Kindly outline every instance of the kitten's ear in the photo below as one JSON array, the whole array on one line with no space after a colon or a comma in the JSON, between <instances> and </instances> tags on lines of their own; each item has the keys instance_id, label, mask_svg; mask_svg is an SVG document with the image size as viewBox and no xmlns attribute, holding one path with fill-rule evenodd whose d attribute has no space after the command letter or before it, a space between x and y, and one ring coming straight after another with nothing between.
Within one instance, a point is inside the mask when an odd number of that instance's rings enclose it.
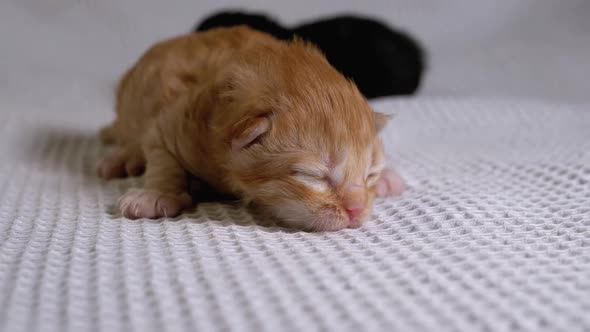
<instances>
[{"instance_id":1,"label":"kitten's ear","mask_svg":"<svg viewBox=\"0 0 590 332\"><path fill-rule=\"evenodd\" d=\"M378 112L373 112L374 114L375 124L375 128L377 132L378 133L382 131L383 129L387 124L394 116L393 115L385 114Z\"/></svg>"},{"instance_id":2,"label":"kitten's ear","mask_svg":"<svg viewBox=\"0 0 590 332\"><path fill-rule=\"evenodd\" d=\"M260 137L270 129L270 119L266 116L259 116L255 117L247 117L241 120L233 126L231 133L231 147L233 151L238 151L250 146L256 142Z\"/></svg>"}]
</instances>

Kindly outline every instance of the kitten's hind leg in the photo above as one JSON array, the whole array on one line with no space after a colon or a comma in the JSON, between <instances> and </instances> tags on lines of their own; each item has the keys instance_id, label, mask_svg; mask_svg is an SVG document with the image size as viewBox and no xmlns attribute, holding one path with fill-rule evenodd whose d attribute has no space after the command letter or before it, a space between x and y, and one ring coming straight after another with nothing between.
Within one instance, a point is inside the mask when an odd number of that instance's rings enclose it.
<instances>
[{"instance_id":1,"label":"kitten's hind leg","mask_svg":"<svg viewBox=\"0 0 590 332\"><path fill-rule=\"evenodd\" d=\"M140 176L144 171L146 162L140 147L117 147L115 151L109 153L98 162L97 174L104 179L121 178L129 176Z\"/></svg>"},{"instance_id":2,"label":"kitten's hind leg","mask_svg":"<svg viewBox=\"0 0 590 332\"><path fill-rule=\"evenodd\" d=\"M174 217L180 214L184 209L189 208L192 204L192 199L188 192L188 184L187 173L172 155L162 147L155 147L146 151L147 168L146 170L144 188L139 189L135 188L129 190L118 200L118 206L123 216L131 219L144 218L150 218L154 219L164 217Z\"/></svg>"},{"instance_id":3,"label":"kitten's hind leg","mask_svg":"<svg viewBox=\"0 0 590 332\"><path fill-rule=\"evenodd\" d=\"M115 132L113 125L109 125L109 126L104 127L99 131L99 135L98 135L101 142L106 145L110 145L115 144L117 140Z\"/></svg>"}]
</instances>

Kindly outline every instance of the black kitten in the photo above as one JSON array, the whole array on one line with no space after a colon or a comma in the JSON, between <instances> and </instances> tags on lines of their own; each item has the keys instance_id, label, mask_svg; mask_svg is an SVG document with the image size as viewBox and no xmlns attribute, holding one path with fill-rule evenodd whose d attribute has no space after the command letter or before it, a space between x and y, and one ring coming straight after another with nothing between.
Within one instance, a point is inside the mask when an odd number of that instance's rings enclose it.
<instances>
[{"instance_id":1,"label":"black kitten","mask_svg":"<svg viewBox=\"0 0 590 332\"><path fill-rule=\"evenodd\" d=\"M194 28L195 31L202 31L217 27L225 27L239 25L247 25L254 29L268 33L279 39L287 40L292 38L293 34L289 29L284 28L279 24L270 18L260 14L250 14L239 12L221 12L206 18Z\"/></svg>"},{"instance_id":2,"label":"black kitten","mask_svg":"<svg viewBox=\"0 0 590 332\"><path fill-rule=\"evenodd\" d=\"M339 16L310 22L290 29L283 27L272 19L264 15L239 12L221 12L207 18L196 27L194 31L201 31L220 26L247 25L255 29L266 32L280 39L290 39L296 35L317 45L324 53L329 62L337 69L356 83L360 91L368 98L374 98L393 95L409 95L415 93L419 86L424 70L424 56L421 47L409 35L390 29L384 24L373 19L356 16Z\"/></svg>"}]
</instances>

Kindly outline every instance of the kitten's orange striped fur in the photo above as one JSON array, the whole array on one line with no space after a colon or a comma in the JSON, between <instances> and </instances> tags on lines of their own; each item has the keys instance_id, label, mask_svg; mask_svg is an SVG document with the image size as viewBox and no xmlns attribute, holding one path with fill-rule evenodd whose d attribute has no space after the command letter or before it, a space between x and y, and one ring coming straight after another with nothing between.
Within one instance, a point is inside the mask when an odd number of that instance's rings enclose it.
<instances>
[{"instance_id":1,"label":"kitten's orange striped fur","mask_svg":"<svg viewBox=\"0 0 590 332\"><path fill-rule=\"evenodd\" d=\"M388 120L387 116L373 112L354 84L346 79L331 66L316 48L300 41L283 42L245 27L216 29L174 38L157 44L147 51L123 77L118 86L116 104L117 119L100 133L104 142L118 145L117 151L105 157L99 165L98 174L106 179L141 174L146 167L144 188L130 190L119 201L119 209L128 218L154 218L175 216L193 204L188 192L188 178L194 177L206 182L218 191L234 195L254 204L291 226L312 230L333 230L358 226L369 215L375 195L384 196L400 193L405 185L393 171L383 170L384 158L378 132Z\"/></svg>"}]
</instances>

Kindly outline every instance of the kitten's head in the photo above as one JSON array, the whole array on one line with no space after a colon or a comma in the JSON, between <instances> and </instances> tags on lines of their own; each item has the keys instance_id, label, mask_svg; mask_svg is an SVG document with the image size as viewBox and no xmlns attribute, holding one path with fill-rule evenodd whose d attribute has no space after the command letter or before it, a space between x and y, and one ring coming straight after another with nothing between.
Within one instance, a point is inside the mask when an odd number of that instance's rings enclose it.
<instances>
[{"instance_id":1,"label":"kitten's head","mask_svg":"<svg viewBox=\"0 0 590 332\"><path fill-rule=\"evenodd\" d=\"M358 227L370 213L377 183L384 166L382 144L378 136L379 131L387 122L388 116L373 112L355 85L336 72L314 48L296 42L283 50L266 50L259 60L250 65L232 70L235 78L225 97L240 116L228 132L229 155L227 167L231 178L231 185L259 207L271 213L290 226L317 231Z\"/></svg>"}]
</instances>

